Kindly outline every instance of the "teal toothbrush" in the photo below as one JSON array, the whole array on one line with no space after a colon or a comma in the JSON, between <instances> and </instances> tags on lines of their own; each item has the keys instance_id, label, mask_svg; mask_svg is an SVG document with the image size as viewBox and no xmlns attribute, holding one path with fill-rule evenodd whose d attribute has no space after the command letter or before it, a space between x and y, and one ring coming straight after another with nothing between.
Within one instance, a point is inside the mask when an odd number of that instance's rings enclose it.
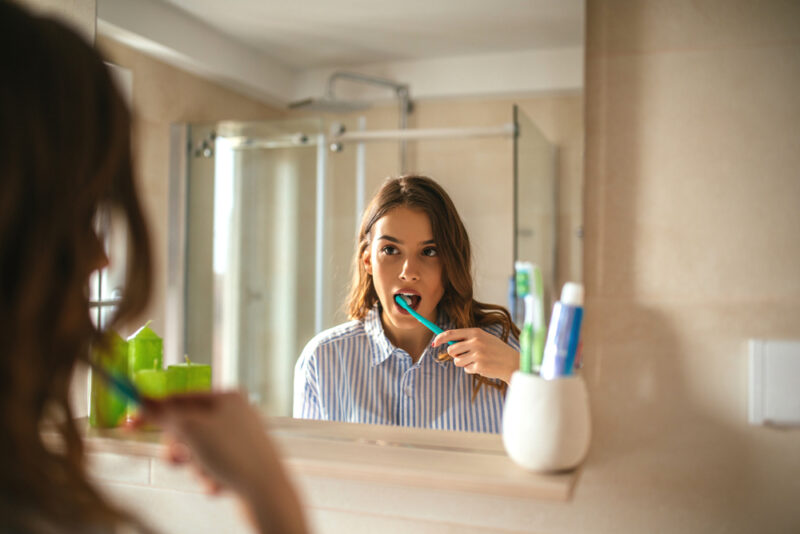
<instances>
[{"instance_id":1,"label":"teal toothbrush","mask_svg":"<svg viewBox=\"0 0 800 534\"><path fill-rule=\"evenodd\" d=\"M423 325L437 335L445 331L416 312L409 304L402 295L395 295L395 301ZM448 345L454 344L454 341L449 341Z\"/></svg>"},{"instance_id":2,"label":"teal toothbrush","mask_svg":"<svg viewBox=\"0 0 800 534\"><path fill-rule=\"evenodd\" d=\"M90 361L88 362L93 372L97 373L104 381L124 397L128 400L133 402L138 405L142 404L142 397L138 390L127 377L106 370L101 364Z\"/></svg>"}]
</instances>

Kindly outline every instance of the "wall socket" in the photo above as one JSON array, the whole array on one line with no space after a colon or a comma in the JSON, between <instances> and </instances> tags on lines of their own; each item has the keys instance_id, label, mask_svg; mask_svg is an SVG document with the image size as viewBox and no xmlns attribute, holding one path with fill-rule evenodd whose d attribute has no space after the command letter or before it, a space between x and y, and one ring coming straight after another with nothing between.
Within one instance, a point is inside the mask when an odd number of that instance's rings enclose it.
<instances>
[{"instance_id":1,"label":"wall socket","mask_svg":"<svg viewBox=\"0 0 800 534\"><path fill-rule=\"evenodd\" d=\"M748 421L752 425L800 426L800 341L750 339L749 344L749 398Z\"/></svg>"}]
</instances>

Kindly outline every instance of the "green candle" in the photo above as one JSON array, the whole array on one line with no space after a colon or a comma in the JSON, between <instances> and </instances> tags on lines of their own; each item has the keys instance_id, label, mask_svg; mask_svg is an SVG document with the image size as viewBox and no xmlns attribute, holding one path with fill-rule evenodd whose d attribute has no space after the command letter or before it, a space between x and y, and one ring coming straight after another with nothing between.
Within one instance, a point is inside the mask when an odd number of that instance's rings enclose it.
<instances>
[{"instance_id":1,"label":"green candle","mask_svg":"<svg viewBox=\"0 0 800 534\"><path fill-rule=\"evenodd\" d=\"M186 366L178 365L170 365L167 369L167 390L168 394L184 393L186 391L187 377L187 370Z\"/></svg>"},{"instance_id":2,"label":"green candle","mask_svg":"<svg viewBox=\"0 0 800 534\"><path fill-rule=\"evenodd\" d=\"M126 400L103 380L100 376L93 372L91 377L90 390L89 422L92 427L115 427L121 422L126 410ZM100 365L110 373L126 376L128 367L128 343L115 332L109 332L108 337L108 345L104 348L94 347L90 356L93 362Z\"/></svg>"},{"instance_id":3,"label":"green candle","mask_svg":"<svg viewBox=\"0 0 800 534\"><path fill-rule=\"evenodd\" d=\"M192 362L186 355L185 357L186 363L177 364L168 366L168 379L169 383L168 388L169 393L194 392L211 391L211 366L206 364L200 364Z\"/></svg>"},{"instance_id":4,"label":"green candle","mask_svg":"<svg viewBox=\"0 0 800 534\"><path fill-rule=\"evenodd\" d=\"M156 399L165 397L168 393L167 388L167 371L163 369L159 367L151 369L143 369L135 372L132 379L134 384L143 396ZM157 426L150 423L146 423L140 426L140 430L158 430ZM129 406L128 413L128 417L135 417L138 411L137 407Z\"/></svg>"},{"instance_id":5,"label":"green candle","mask_svg":"<svg viewBox=\"0 0 800 534\"><path fill-rule=\"evenodd\" d=\"M133 381L140 393L146 397L157 398L164 398L167 394L167 372L162 369L150 369L148 370L139 370L134 373Z\"/></svg>"},{"instance_id":6,"label":"green candle","mask_svg":"<svg viewBox=\"0 0 800 534\"><path fill-rule=\"evenodd\" d=\"M150 320L147 323L128 338L128 369L129 377L136 383L135 373L144 370L150 371L157 370L161 370L163 366L163 340L153 330L149 328ZM128 414L129 417L135 413L135 407L129 405Z\"/></svg>"},{"instance_id":7,"label":"green candle","mask_svg":"<svg viewBox=\"0 0 800 534\"><path fill-rule=\"evenodd\" d=\"M149 328L150 320L145 325L128 338L128 369L131 379L135 372L144 369L152 370L156 368L160 369L163 365L163 340L153 330Z\"/></svg>"}]
</instances>

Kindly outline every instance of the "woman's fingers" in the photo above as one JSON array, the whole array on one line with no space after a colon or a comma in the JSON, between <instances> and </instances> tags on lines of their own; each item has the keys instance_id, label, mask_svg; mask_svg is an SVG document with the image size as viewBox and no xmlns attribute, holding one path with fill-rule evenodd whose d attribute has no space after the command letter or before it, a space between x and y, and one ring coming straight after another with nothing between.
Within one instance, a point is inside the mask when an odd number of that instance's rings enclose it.
<instances>
[{"instance_id":1,"label":"woman's fingers","mask_svg":"<svg viewBox=\"0 0 800 534\"><path fill-rule=\"evenodd\" d=\"M224 487L201 466L195 463L194 468L195 475L203 486L207 494L214 495L218 495L223 492Z\"/></svg>"},{"instance_id":2,"label":"woman's fingers","mask_svg":"<svg viewBox=\"0 0 800 534\"><path fill-rule=\"evenodd\" d=\"M165 456L167 461L172 464L178 465L190 462L192 458L191 452L186 445L174 439L169 439L166 445Z\"/></svg>"},{"instance_id":3,"label":"woman's fingers","mask_svg":"<svg viewBox=\"0 0 800 534\"><path fill-rule=\"evenodd\" d=\"M478 366L477 362L471 362L471 363L465 366L464 369L465 373L470 374L479 374L478 370Z\"/></svg>"},{"instance_id":4,"label":"woman's fingers","mask_svg":"<svg viewBox=\"0 0 800 534\"><path fill-rule=\"evenodd\" d=\"M447 347L447 353L452 357L456 357L464 355L470 352L473 348L473 344L469 341L461 341Z\"/></svg>"},{"instance_id":5,"label":"woman's fingers","mask_svg":"<svg viewBox=\"0 0 800 534\"><path fill-rule=\"evenodd\" d=\"M510 375L519 367L519 354L515 349L499 338L480 329L474 328L448 330L434 337L433 345L437 346L451 341L455 342L447 347L447 352L454 360L455 364L469 374L479 374L488 378L498 378L506 382L510 382Z\"/></svg>"},{"instance_id":6,"label":"woman's fingers","mask_svg":"<svg viewBox=\"0 0 800 534\"><path fill-rule=\"evenodd\" d=\"M434 339L432 345L435 347L451 341L455 342L464 341L476 337L476 332L480 329L470 328L463 329L458 329L448 330L437 335Z\"/></svg>"},{"instance_id":7,"label":"woman's fingers","mask_svg":"<svg viewBox=\"0 0 800 534\"><path fill-rule=\"evenodd\" d=\"M468 353L461 356L457 356L453 358L455 365L459 367L465 367L473 363L477 360L478 356L476 353Z\"/></svg>"}]
</instances>

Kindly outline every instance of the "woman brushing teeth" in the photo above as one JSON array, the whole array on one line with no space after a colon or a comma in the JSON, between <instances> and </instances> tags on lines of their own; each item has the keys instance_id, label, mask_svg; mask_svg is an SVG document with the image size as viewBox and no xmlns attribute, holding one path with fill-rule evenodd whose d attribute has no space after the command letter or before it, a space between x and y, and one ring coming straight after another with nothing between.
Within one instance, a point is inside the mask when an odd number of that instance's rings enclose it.
<instances>
[{"instance_id":1,"label":"woman brushing teeth","mask_svg":"<svg viewBox=\"0 0 800 534\"><path fill-rule=\"evenodd\" d=\"M518 332L505 308L474 301L470 266L471 256L468 235L447 193L429 177L409 176L387 181L365 211L359 233L348 310L351 321L316 335L305 348L295 369L295 417L470 431L499 432L506 383L518 365ZM429 330L395 301L400 295L417 314L447 330L434 338Z\"/></svg>"}]
</instances>

